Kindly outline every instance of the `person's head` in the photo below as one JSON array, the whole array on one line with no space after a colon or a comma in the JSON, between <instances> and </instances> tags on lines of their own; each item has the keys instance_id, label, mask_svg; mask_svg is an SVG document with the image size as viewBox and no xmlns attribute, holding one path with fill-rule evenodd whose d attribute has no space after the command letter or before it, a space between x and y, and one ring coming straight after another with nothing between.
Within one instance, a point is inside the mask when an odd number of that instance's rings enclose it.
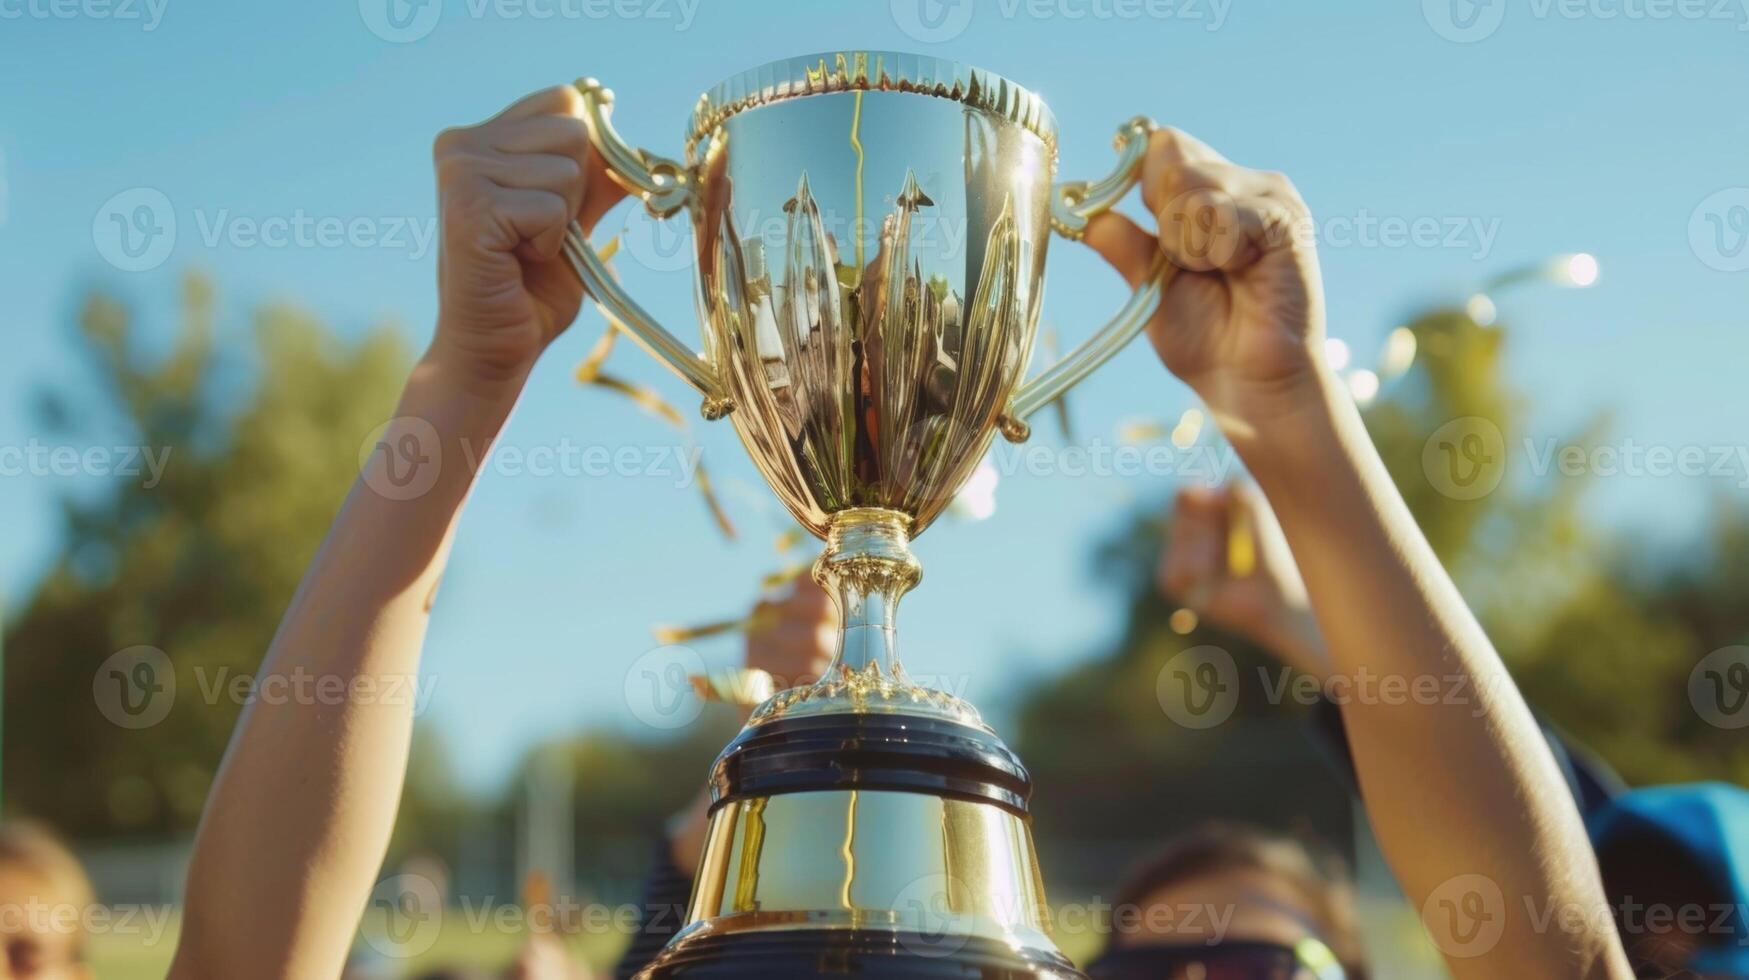
<instances>
[{"instance_id":1,"label":"person's head","mask_svg":"<svg viewBox=\"0 0 1749 980\"><path fill-rule=\"evenodd\" d=\"M1638 976L1663 977L1696 970L1703 976L1740 976L1749 971L1749 919L1743 911L1749 901L1749 790L1721 783L1637 789L1614 799L1590 819L1590 830L1608 898L1630 959Z\"/></svg>"},{"instance_id":2,"label":"person's head","mask_svg":"<svg viewBox=\"0 0 1749 980\"><path fill-rule=\"evenodd\" d=\"M83 980L90 975L86 966L84 921L95 895L80 863L58 838L44 827L27 821L0 821L0 943L4 943L4 955L0 957L0 979L11 980Z\"/></svg>"},{"instance_id":3,"label":"person's head","mask_svg":"<svg viewBox=\"0 0 1749 980\"><path fill-rule=\"evenodd\" d=\"M1107 950L1088 970L1095 980L1147 977L1175 980L1324 980L1345 975L1350 980L1363 980L1365 974L1346 871L1334 856L1316 856L1297 840L1221 823L1184 835L1133 870L1113 900L1113 932Z\"/></svg>"}]
</instances>

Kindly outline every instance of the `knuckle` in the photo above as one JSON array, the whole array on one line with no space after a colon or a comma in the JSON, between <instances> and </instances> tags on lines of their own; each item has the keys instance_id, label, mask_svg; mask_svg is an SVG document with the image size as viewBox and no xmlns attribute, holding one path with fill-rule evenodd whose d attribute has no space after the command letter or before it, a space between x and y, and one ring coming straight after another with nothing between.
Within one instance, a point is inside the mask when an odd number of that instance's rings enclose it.
<instances>
[{"instance_id":1,"label":"knuckle","mask_svg":"<svg viewBox=\"0 0 1749 980\"><path fill-rule=\"evenodd\" d=\"M582 94L573 86L561 84L541 90L537 97L537 104L544 109L564 114L577 115L581 113L582 105Z\"/></svg>"},{"instance_id":2,"label":"knuckle","mask_svg":"<svg viewBox=\"0 0 1749 980\"><path fill-rule=\"evenodd\" d=\"M469 144L473 130L469 127L448 127L439 132L433 142L433 159L440 161L455 154Z\"/></svg>"},{"instance_id":3,"label":"knuckle","mask_svg":"<svg viewBox=\"0 0 1749 980\"><path fill-rule=\"evenodd\" d=\"M1186 136L1182 130L1171 126L1161 126L1152 131L1149 138L1149 151L1177 151L1182 149Z\"/></svg>"}]
</instances>

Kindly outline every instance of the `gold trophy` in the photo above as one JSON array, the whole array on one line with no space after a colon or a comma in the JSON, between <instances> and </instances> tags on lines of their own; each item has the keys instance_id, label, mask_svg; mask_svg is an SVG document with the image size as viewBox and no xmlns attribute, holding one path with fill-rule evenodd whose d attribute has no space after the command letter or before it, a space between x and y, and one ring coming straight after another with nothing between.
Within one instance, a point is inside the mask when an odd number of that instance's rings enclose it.
<instances>
[{"instance_id":1,"label":"gold trophy","mask_svg":"<svg viewBox=\"0 0 1749 980\"><path fill-rule=\"evenodd\" d=\"M673 336L628 296L574 225L564 250L589 292L643 347L701 392L706 418L728 417L763 475L797 521L826 542L813 574L836 597L843 627L835 660L819 683L773 693L713 764L709 831L685 924L644 977L788 976L843 972L875 976L1079 977L1052 942L1027 812L1031 781L1018 759L962 698L912 682L895 652L895 606L922 574L908 542L940 516L1000 430L1011 441L1028 437L1027 419L1132 341L1158 307L1165 264L1110 321L1048 371L1023 382L1036 333L1050 232L1078 239L1091 216L1111 207L1136 183L1152 123L1139 117L1118 129L1116 169L1100 181L1055 183L1055 120L1039 97L1001 76L928 56L851 50L776 62L733 77L700 96L686 133L684 164L625 144L605 116L613 95L593 79L579 82L595 147L616 180L660 219L687 212L695 243L703 354Z\"/></svg>"}]
</instances>

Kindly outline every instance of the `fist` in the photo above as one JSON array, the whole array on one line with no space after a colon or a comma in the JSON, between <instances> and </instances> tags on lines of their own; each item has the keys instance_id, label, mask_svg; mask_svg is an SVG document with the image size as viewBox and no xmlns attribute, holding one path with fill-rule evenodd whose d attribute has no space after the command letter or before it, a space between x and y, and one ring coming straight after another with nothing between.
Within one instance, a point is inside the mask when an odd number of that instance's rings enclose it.
<instances>
[{"instance_id":1,"label":"fist","mask_svg":"<svg viewBox=\"0 0 1749 980\"><path fill-rule=\"evenodd\" d=\"M838 620L835 604L823 589L811 579L804 577L795 581L787 593L761 601L754 607L746 637L746 667L765 670L772 676L778 689L809 684L819 679L829 665L836 647Z\"/></svg>"},{"instance_id":2,"label":"fist","mask_svg":"<svg viewBox=\"0 0 1749 980\"><path fill-rule=\"evenodd\" d=\"M1323 296L1309 213L1293 185L1282 175L1238 167L1195 138L1170 128L1152 133L1141 176L1142 197L1157 226L1151 231L1112 211L1089 223L1085 241L1136 286L1146 278L1157 255L1163 255L1173 268L1159 310L1148 329L1154 347L1168 369L1195 389L1225 424L1265 422L1280 392L1311 376L1324 328Z\"/></svg>"},{"instance_id":3,"label":"fist","mask_svg":"<svg viewBox=\"0 0 1749 980\"><path fill-rule=\"evenodd\" d=\"M439 269L440 314L434 351L482 380L519 382L545 347L573 321L580 307L583 288L560 253L568 223L576 218L586 230L623 195L591 148L579 92L566 85L533 93L479 125L447 130L436 138L434 153L441 225Z\"/></svg>"}]
</instances>

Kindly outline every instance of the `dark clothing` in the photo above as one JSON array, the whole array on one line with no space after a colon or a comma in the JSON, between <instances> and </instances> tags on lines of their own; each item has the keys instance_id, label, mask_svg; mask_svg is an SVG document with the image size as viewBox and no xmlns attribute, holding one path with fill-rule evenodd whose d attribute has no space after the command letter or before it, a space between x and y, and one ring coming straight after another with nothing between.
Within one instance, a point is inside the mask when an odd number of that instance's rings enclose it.
<instances>
[{"instance_id":1,"label":"dark clothing","mask_svg":"<svg viewBox=\"0 0 1749 980\"><path fill-rule=\"evenodd\" d=\"M616 966L614 973L617 980L628 980L652 961L666 943L684 923L693 882L691 877L674 864L667 835L663 833L658 835L652 859L652 869L646 882L637 925L630 945Z\"/></svg>"}]
</instances>

